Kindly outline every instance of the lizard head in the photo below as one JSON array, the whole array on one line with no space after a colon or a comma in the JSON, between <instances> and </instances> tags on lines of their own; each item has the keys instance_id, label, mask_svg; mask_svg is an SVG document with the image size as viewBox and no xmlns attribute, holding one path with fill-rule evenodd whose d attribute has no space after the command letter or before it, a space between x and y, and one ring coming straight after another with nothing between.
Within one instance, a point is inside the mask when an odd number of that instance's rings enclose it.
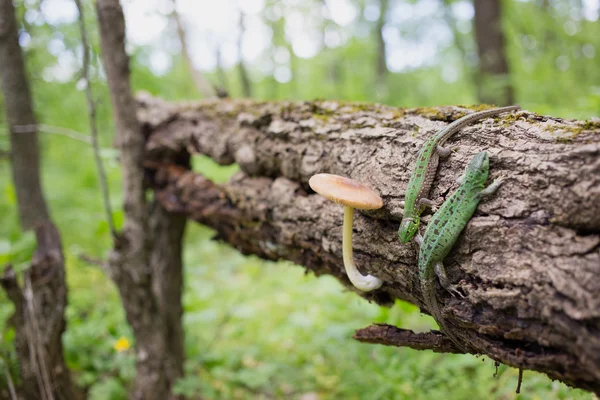
<instances>
[{"instance_id":1,"label":"lizard head","mask_svg":"<svg viewBox=\"0 0 600 400\"><path fill-rule=\"evenodd\" d=\"M489 171L489 157L487 152L480 152L473 157L466 169L465 177L465 181L475 185L482 186L484 185L487 179Z\"/></svg>"},{"instance_id":2,"label":"lizard head","mask_svg":"<svg viewBox=\"0 0 600 400\"><path fill-rule=\"evenodd\" d=\"M417 233L420 223L420 217L414 218L403 218L400 228L398 232L401 243L404 244L408 243L415 235Z\"/></svg>"}]
</instances>

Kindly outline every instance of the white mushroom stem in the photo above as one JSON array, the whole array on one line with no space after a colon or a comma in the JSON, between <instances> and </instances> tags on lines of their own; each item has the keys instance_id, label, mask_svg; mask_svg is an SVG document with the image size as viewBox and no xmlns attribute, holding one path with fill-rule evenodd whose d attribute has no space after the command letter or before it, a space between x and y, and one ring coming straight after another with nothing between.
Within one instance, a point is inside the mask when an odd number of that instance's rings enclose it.
<instances>
[{"instance_id":1,"label":"white mushroom stem","mask_svg":"<svg viewBox=\"0 0 600 400\"><path fill-rule=\"evenodd\" d=\"M344 206L343 237L343 259L346 272L349 279L354 286L358 289L365 292L371 291L381 287L383 281L371 275L364 276L359 272L354 263L353 257L352 240L353 218L354 208L348 206Z\"/></svg>"}]
</instances>

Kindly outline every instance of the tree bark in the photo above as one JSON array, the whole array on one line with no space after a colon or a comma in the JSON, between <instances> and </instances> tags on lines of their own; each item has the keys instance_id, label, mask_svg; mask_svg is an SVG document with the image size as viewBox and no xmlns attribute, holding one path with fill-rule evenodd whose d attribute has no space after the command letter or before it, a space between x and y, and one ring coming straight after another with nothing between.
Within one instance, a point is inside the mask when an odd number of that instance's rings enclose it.
<instances>
[{"instance_id":1,"label":"tree bark","mask_svg":"<svg viewBox=\"0 0 600 400\"><path fill-rule=\"evenodd\" d=\"M59 232L50 221L37 222L35 231L38 245L29 269L24 272L24 289L19 286L16 275L12 268L8 267L0 279L0 283L15 306L14 322L17 334L15 341L17 353L19 357L22 386L16 390L27 400L52 399L82 399L82 394L73 384L63 356L62 335L66 327L64 312L67 301L67 288L65 282L64 260Z\"/></svg>"},{"instance_id":2,"label":"tree bark","mask_svg":"<svg viewBox=\"0 0 600 400\"><path fill-rule=\"evenodd\" d=\"M245 254L255 254L269 260L288 259L317 273L335 275L353 291L343 271L341 238L342 208L312 193L306 182L313 174L321 172L341 174L356 179L379 191L385 204L382 210L356 216L354 246L358 268L386 281L381 290L359 295L385 305L398 298L424 307L418 281L416 244L401 245L396 235L401 215L400 205L419 146L437 130L468 112L458 107L399 109L375 105L330 102L274 103L235 101L171 104L146 96L140 97L138 112L147 141L147 159L157 198L168 211L181 213L216 230L219 237ZM451 139L450 146L459 146L450 159L441 163L431 195L440 201L457 187L456 180L473 154L486 148L492 159L491 179L505 174L507 180L496 195L483 201L445 263L451 277L468 295L463 299L453 298L441 289L437 294L447 320L474 353L481 353L510 366L540 371L574 386L600 393L600 282L595 278L600 272L600 121L569 121L522 111L503 118L488 119L463 130ZM221 164L238 163L243 171L220 187L176 164L176 159L189 152L208 155ZM387 344L424 346L425 340L407 333L389 337ZM432 338L430 348L436 348L437 339ZM387 337L379 331L375 338Z\"/></svg>"},{"instance_id":3,"label":"tree bark","mask_svg":"<svg viewBox=\"0 0 600 400\"><path fill-rule=\"evenodd\" d=\"M12 319L16 333L15 345L18 357L22 385L16 389L19 397L26 400L49 399L80 399L81 394L74 385L63 356L62 337L66 324L64 313L67 302L64 261L59 233L51 220L41 186L40 175L40 157L37 138L36 124L28 81L26 76L24 59L18 40L18 27L14 7L11 0L0 0L0 73L8 123L10 131L12 176L16 194L21 226L25 231L35 228L37 247L30 266L24 273L24 289L19 286L16 274L9 265L0 278L0 283L15 306L15 313ZM24 131L22 126L35 127Z\"/></svg>"},{"instance_id":4,"label":"tree bark","mask_svg":"<svg viewBox=\"0 0 600 400\"><path fill-rule=\"evenodd\" d=\"M16 192L18 203L18 208L21 225L25 231L34 228L36 222L49 220L48 209L43 196L39 171L39 153L36 129L18 133L16 126L30 126L36 124L23 56L18 40L18 27L12 0L0 0L0 71L8 126L10 130L11 158L11 165L13 181L19 185Z\"/></svg>"},{"instance_id":5,"label":"tree bark","mask_svg":"<svg viewBox=\"0 0 600 400\"><path fill-rule=\"evenodd\" d=\"M103 59L110 91L123 175L124 209L125 216L123 230L117 237L114 248L109 258L108 271L119 291L128 321L132 327L136 341L136 365L137 371L132 398L148 400L168 398L171 386L183 373L183 331L181 327L181 237L186 223L178 217L172 215L159 206L150 211L146 201L142 163L144 141L135 112L135 103L131 93L129 77L129 59L125 51L125 25L123 13L118 0L97 0L97 7ZM170 279L163 279L168 274Z\"/></svg>"},{"instance_id":6,"label":"tree bark","mask_svg":"<svg viewBox=\"0 0 600 400\"><path fill-rule=\"evenodd\" d=\"M183 313L182 297L183 287L183 237L187 220L185 216L173 214L166 210L162 205L157 203L154 206L150 216L150 229L153 234L153 245L150 257L151 268L153 275L154 294L158 302L158 306L165 326L165 341L166 345L165 364L165 369L169 387L173 387L177 380L183 376L183 367L185 358L184 345L184 333L182 321Z\"/></svg>"},{"instance_id":7,"label":"tree bark","mask_svg":"<svg viewBox=\"0 0 600 400\"><path fill-rule=\"evenodd\" d=\"M477 81L479 101L483 103L502 105L509 105L514 103L514 96L504 44L504 34L502 28L501 0L474 0L475 18L474 16L475 36L477 44L479 60L479 72Z\"/></svg>"}]
</instances>

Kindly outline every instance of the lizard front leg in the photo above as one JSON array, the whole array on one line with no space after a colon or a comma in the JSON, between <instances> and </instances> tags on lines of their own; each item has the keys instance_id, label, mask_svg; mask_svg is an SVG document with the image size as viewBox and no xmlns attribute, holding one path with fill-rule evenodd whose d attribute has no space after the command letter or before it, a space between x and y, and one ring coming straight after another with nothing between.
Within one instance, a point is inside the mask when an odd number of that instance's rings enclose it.
<instances>
[{"instance_id":1,"label":"lizard front leg","mask_svg":"<svg viewBox=\"0 0 600 400\"><path fill-rule=\"evenodd\" d=\"M499 178L495 179L488 187L479 192L479 198L490 195L496 192L501 185L502 185L505 180L504 176Z\"/></svg>"}]
</instances>

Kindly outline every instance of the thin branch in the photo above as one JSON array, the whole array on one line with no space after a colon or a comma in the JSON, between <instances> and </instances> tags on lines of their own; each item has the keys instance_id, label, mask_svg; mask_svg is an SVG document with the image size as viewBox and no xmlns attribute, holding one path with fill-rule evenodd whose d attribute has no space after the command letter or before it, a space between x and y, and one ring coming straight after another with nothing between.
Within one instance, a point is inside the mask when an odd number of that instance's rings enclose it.
<instances>
[{"instance_id":1,"label":"thin branch","mask_svg":"<svg viewBox=\"0 0 600 400\"><path fill-rule=\"evenodd\" d=\"M438 353L462 353L448 338L437 331L433 331L422 333L416 333L410 330L400 328L386 324L373 324L373 325L357 330L353 336L355 340L365 343L378 344L400 347L408 347L418 350L431 350Z\"/></svg>"},{"instance_id":2,"label":"thin branch","mask_svg":"<svg viewBox=\"0 0 600 400\"><path fill-rule=\"evenodd\" d=\"M94 100L92 87L89 76L90 53L91 49L88 41L84 15L84 9L80 0L74 0L79 11L79 25L82 43L84 48L83 55L82 77L85 81L85 89L88 107L90 129L91 135L91 142L93 149L103 200L105 210L108 224L113 238L116 237L116 229L112 215L113 215L110 203L109 191L104 167L102 163L98 141L98 136L96 116L96 108Z\"/></svg>"},{"instance_id":3,"label":"thin branch","mask_svg":"<svg viewBox=\"0 0 600 400\"><path fill-rule=\"evenodd\" d=\"M83 253L78 255L78 258L82 261L93 266L99 267L105 270L107 269L107 262L99 258L97 258Z\"/></svg>"},{"instance_id":4,"label":"thin branch","mask_svg":"<svg viewBox=\"0 0 600 400\"><path fill-rule=\"evenodd\" d=\"M523 368L519 368L518 381L517 387L516 390L516 394L519 394L521 390L521 387L523 379Z\"/></svg>"},{"instance_id":5,"label":"thin branch","mask_svg":"<svg viewBox=\"0 0 600 400\"><path fill-rule=\"evenodd\" d=\"M0 359L5 366L4 370L5 378L7 382L11 398L11 400L18 400L15 387L13 382L8 363L4 358L0 356Z\"/></svg>"},{"instance_id":6,"label":"thin branch","mask_svg":"<svg viewBox=\"0 0 600 400\"><path fill-rule=\"evenodd\" d=\"M177 27L177 33L180 41L182 53L189 71L196 86L204 98L214 98L217 94L215 88L206 78L194 65L189 52L188 47L186 33L180 16L177 10L176 0L173 0L173 10L172 15Z\"/></svg>"},{"instance_id":7,"label":"thin branch","mask_svg":"<svg viewBox=\"0 0 600 400\"><path fill-rule=\"evenodd\" d=\"M67 137L71 139L75 140L91 145L92 143L90 136L74 130L67 128L48 125L42 124L31 124L27 125L16 125L12 127L12 131L16 133L31 133L36 132L58 135Z\"/></svg>"}]
</instances>

